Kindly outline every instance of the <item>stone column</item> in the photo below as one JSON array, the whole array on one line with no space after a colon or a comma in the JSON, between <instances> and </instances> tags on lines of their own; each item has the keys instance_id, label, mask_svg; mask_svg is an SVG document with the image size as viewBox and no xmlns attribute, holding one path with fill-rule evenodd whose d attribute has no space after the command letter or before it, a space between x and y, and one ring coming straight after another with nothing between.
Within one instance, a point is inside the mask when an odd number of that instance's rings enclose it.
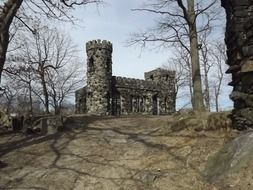
<instances>
[{"instance_id":1,"label":"stone column","mask_svg":"<svg viewBox=\"0 0 253 190\"><path fill-rule=\"evenodd\" d=\"M253 0L222 0L222 6L225 8L227 17L226 31L226 35L225 40L227 47L227 54L228 58L227 63L230 67L226 73L232 73L232 81L229 85L233 86L233 91L230 97L234 102L234 108L232 112L232 120L234 128L241 130L253 128Z\"/></svg>"}]
</instances>

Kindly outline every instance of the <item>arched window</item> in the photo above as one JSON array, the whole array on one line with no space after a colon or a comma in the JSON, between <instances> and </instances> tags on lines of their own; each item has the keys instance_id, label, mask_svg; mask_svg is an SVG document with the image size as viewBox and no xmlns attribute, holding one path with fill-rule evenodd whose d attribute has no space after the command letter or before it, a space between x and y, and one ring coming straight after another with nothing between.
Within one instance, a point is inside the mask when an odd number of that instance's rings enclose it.
<instances>
[{"instance_id":1,"label":"arched window","mask_svg":"<svg viewBox=\"0 0 253 190\"><path fill-rule=\"evenodd\" d=\"M166 76L166 81L168 81L169 77L168 73Z\"/></svg>"},{"instance_id":2,"label":"arched window","mask_svg":"<svg viewBox=\"0 0 253 190\"><path fill-rule=\"evenodd\" d=\"M111 59L109 58L107 58L106 65L106 69L107 73L110 73L111 67Z\"/></svg>"},{"instance_id":3,"label":"arched window","mask_svg":"<svg viewBox=\"0 0 253 190\"><path fill-rule=\"evenodd\" d=\"M93 57L92 57L88 60L88 64L89 72L94 72L95 70Z\"/></svg>"}]
</instances>

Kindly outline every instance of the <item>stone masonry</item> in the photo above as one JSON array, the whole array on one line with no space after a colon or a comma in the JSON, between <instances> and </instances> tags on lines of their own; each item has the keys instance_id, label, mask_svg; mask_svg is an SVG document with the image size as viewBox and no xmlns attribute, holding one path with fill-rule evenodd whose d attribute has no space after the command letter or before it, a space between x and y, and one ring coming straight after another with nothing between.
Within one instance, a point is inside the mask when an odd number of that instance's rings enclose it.
<instances>
[{"instance_id":1,"label":"stone masonry","mask_svg":"<svg viewBox=\"0 0 253 190\"><path fill-rule=\"evenodd\" d=\"M145 80L121 77L116 76L112 76L112 50L113 52L112 44L107 41L96 40L88 42L86 45L87 61L87 86L84 87L76 91L76 113L86 113L104 115L116 115L136 113L151 114L157 115L164 114L169 114L175 112L175 71L160 69L161 68L145 73Z\"/></svg>"},{"instance_id":2,"label":"stone masonry","mask_svg":"<svg viewBox=\"0 0 253 190\"><path fill-rule=\"evenodd\" d=\"M225 40L227 45L227 53L228 59L227 63L229 66L227 73L232 73L232 81L229 85L233 86L233 91L230 96L234 103L234 109L232 113L232 119L234 127L240 130L248 129L249 128L253 128L253 0L222 0L222 5L226 10L227 17L226 34Z\"/></svg>"}]
</instances>

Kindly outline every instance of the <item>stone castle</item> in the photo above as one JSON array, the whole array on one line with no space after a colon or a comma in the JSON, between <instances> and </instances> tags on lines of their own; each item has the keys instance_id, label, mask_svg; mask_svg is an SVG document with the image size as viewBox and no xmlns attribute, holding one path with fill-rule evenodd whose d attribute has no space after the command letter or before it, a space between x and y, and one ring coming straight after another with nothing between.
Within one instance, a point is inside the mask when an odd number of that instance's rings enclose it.
<instances>
[{"instance_id":1,"label":"stone castle","mask_svg":"<svg viewBox=\"0 0 253 190\"><path fill-rule=\"evenodd\" d=\"M108 41L95 40L88 42L86 45L87 61L87 85L84 87L76 91L76 113L84 113L104 115L116 115L138 113L160 115L173 113L175 110L175 71L160 69L161 68L145 73L145 80L121 77L116 76L112 76L112 53L113 49L112 44Z\"/></svg>"}]
</instances>

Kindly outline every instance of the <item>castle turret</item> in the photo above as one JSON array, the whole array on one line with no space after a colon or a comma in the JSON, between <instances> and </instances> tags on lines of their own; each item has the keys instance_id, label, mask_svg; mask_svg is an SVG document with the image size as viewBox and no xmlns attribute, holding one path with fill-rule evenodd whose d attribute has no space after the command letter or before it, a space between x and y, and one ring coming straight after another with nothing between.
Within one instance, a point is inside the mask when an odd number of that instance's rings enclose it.
<instances>
[{"instance_id":1,"label":"castle turret","mask_svg":"<svg viewBox=\"0 0 253 190\"><path fill-rule=\"evenodd\" d=\"M87 113L94 113L98 114L103 115L111 114L111 100L112 94L111 90L112 68L112 49L113 51L112 45L109 41L93 40L86 43L87 63Z\"/></svg>"},{"instance_id":2,"label":"castle turret","mask_svg":"<svg viewBox=\"0 0 253 190\"><path fill-rule=\"evenodd\" d=\"M175 77L176 72L172 70L170 70L158 68L159 69L157 69L147 72L144 73L145 77L145 80L150 81L154 81L159 83L162 82L168 83L173 81L174 83Z\"/></svg>"},{"instance_id":3,"label":"castle turret","mask_svg":"<svg viewBox=\"0 0 253 190\"><path fill-rule=\"evenodd\" d=\"M149 72L145 72L145 80L150 81L154 81L159 87L161 91L161 92L158 97L157 95L158 101L157 99L159 110L158 108L158 113L161 114L166 114L175 112L176 97L175 80L176 72L172 70L168 70L159 68ZM155 97L152 98L155 99Z\"/></svg>"}]
</instances>

